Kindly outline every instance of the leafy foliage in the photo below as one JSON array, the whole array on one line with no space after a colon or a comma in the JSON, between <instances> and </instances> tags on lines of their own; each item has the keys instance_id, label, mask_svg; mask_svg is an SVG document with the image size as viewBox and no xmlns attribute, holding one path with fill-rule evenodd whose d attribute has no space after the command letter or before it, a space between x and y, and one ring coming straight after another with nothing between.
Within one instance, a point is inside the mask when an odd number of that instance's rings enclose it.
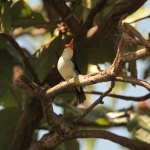
<instances>
[{"instance_id":1,"label":"leafy foliage","mask_svg":"<svg viewBox=\"0 0 150 150\"><path fill-rule=\"evenodd\" d=\"M28 25L26 26L36 26L36 24L43 23L45 23L46 22L43 17L41 13L36 12L32 11L32 10L28 4L23 1L18 1L11 7L10 11L10 15L12 22L12 26L18 27L22 26L21 27ZM42 26L38 26L36 27L40 27Z\"/></svg>"},{"instance_id":2,"label":"leafy foliage","mask_svg":"<svg viewBox=\"0 0 150 150\"><path fill-rule=\"evenodd\" d=\"M16 107L9 107L11 108L6 108L0 111L0 123L1 121L0 130L1 134L0 135L0 149L6 150L10 148L9 147L12 141L16 125L21 113L21 111ZM8 117L3 117L6 116Z\"/></svg>"},{"instance_id":3,"label":"leafy foliage","mask_svg":"<svg viewBox=\"0 0 150 150\"><path fill-rule=\"evenodd\" d=\"M5 33L13 37L15 33L20 33L16 36L21 37L22 43L25 39L24 34L34 39L35 35L39 40L44 39L45 34L50 34L50 36L46 39L47 43L41 42L40 48L38 50L33 48L35 52L32 56L27 50L21 49L26 58L22 58L12 43L11 43L0 34L0 104L3 108L0 112L0 149L5 150L9 148L13 138L16 125L21 114L20 107L25 108L28 104L33 96L16 86L12 81L13 68L16 64L23 65L24 75L30 79L34 79L30 69L24 63L24 61L28 60L31 66L37 75L41 83L44 81L47 76L55 66L65 46L65 44L69 42L72 37L70 30L66 27L64 33L58 29L58 22L54 22L54 24L50 24L43 9L37 10L32 9L27 2L20 0L15 2L4 0L0 2L0 32ZM126 110L113 110L106 106L102 107L99 106L93 110L83 119L83 123L88 124L92 123L97 126L110 126L125 123L132 134L134 138L149 143L150 140L149 113L145 112L141 113L133 111L131 116ZM80 64L80 68L83 74L86 74L88 69L88 65L91 64L95 65L108 63L111 64L115 57L121 35L121 30L117 27L95 45L90 46L83 55L77 59L77 64ZM55 97L54 104L55 104L63 109L65 115L72 116L73 117L82 113L91 102L91 97L87 100L86 104L81 105L81 108L77 108L74 102L74 93L64 93ZM90 12L98 1L99 0L82 0L81 4L76 9L74 14L83 26ZM110 11L114 5L122 0L107 0L101 9L94 18L93 26L99 24L106 16ZM79 144L78 140L70 140L64 142L55 149L57 150L79 150ZM126 74L130 73L130 76L137 77L137 71L138 67L135 61L129 63L129 67L123 69L122 74ZM117 83L114 92L117 93L126 88L126 84ZM149 64L144 73L144 78L150 78L150 67ZM136 51L137 47L129 44L126 46L126 50L132 51ZM39 124L38 128L42 129L43 128L48 130L48 126L44 119L44 124ZM33 34L34 29L40 30L41 29L45 31L43 34L39 33ZM70 2L77 2L74 0L65 0L69 7ZM96 127L91 126L90 128L95 129ZM32 44L31 41L30 43L26 43L26 45ZM14 39L18 42L18 38ZM149 61L149 56L146 60ZM20 104L18 106L18 99ZM59 21L59 18L55 19ZM62 37L66 37L63 40Z\"/></svg>"},{"instance_id":4,"label":"leafy foliage","mask_svg":"<svg viewBox=\"0 0 150 150\"><path fill-rule=\"evenodd\" d=\"M6 49L1 49L0 52L0 65L1 63L0 70L0 97L1 97L5 94L9 87L12 81L11 82L12 76L13 60L13 59L9 53Z\"/></svg>"}]
</instances>

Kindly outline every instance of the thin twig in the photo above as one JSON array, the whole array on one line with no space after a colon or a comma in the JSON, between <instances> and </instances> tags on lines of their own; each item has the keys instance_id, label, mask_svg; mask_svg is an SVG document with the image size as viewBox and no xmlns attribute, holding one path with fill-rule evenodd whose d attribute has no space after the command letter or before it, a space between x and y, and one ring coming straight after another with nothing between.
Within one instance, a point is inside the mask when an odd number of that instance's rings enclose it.
<instances>
[{"instance_id":1,"label":"thin twig","mask_svg":"<svg viewBox=\"0 0 150 150\"><path fill-rule=\"evenodd\" d=\"M94 122L81 122L80 127L85 127L96 128L100 128L98 129L102 128L105 129L103 128L107 129L105 128L118 127L126 127L127 125L127 123L114 123L106 125L98 124Z\"/></svg>"},{"instance_id":2,"label":"thin twig","mask_svg":"<svg viewBox=\"0 0 150 150\"><path fill-rule=\"evenodd\" d=\"M36 73L34 68L33 67L30 63L28 59L26 57L22 49L19 45L11 36L7 35L4 33L0 33L0 35L1 35L7 39L13 46L15 48L22 58L24 62L24 63L32 75L34 79L34 81L38 84L40 84L40 81Z\"/></svg>"},{"instance_id":3,"label":"thin twig","mask_svg":"<svg viewBox=\"0 0 150 150\"><path fill-rule=\"evenodd\" d=\"M76 0L73 4L72 8L72 12L76 12L75 11L78 5L79 6L81 4L81 0Z\"/></svg>"},{"instance_id":4,"label":"thin twig","mask_svg":"<svg viewBox=\"0 0 150 150\"><path fill-rule=\"evenodd\" d=\"M148 41L146 40L145 39L142 35L142 34L137 31L134 27L127 23L124 23L123 25L123 29L126 30L124 31L130 33L137 37L145 47L150 47L150 45Z\"/></svg>"},{"instance_id":5,"label":"thin twig","mask_svg":"<svg viewBox=\"0 0 150 150\"><path fill-rule=\"evenodd\" d=\"M46 3L53 7L58 14L59 14L63 21L65 21L66 25L67 24L71 31L73 35L80 35L82 30L82 29L77 19L73 14L70 9L67 5L65 1L59 0L55 1L57 0L50 0L52 1L46 0L44 0ZM47 11L49 11L48 9Z\"/></svg>"},{"instance_id":6,"label":"thin twig","mask_svg":"<svg viewBox=\"0 0 150 150\"><path fill-rule=\"evenodd\" d=\"M126 42L136 45L142 45L142 42L139 40L135 39L127 34L128 33L123 33L122 35Z\"/></svg>"},{"instance_id":7,"label":"thin twig","mask_svg":"<svg viewBox=\"0 0 150 150\"><path fill-rule=\"evenodd\" d=\"M76 133L72 135L74 136L70 137L71 139L80 138L99 138L106 139L119 144L126 147L130 149L139 150L149 150L150 148L150 144L145 143L141 141L137 141L130 139L127 138L122 136L117 135L108 131L100 130L81 130L83 131L79 131Z\"/></svg>"},{"instance_id":8,"label":"thin twig","mask_svg":"<svg viewBox=\"0 0 150 150\"><path fill-rule=\"evenodd\" d=\"M136 101L137 102L148 100L150 97L150 93L147 94L143 96L138 97L128 96L113 94L109 94L106 96L116 98L124 100ZM94 91L84 90L84 93L88 94L92 94L101 95L103 92Z\"/></svg>"},{"instance_id":9,"label":"thin twig","mask_svg":"<svg viewBox=\"0 0 150 150\"><path fill-rule=\"evenodd\" d=\"M149 14L148 16L138 19L134 21L128 23L130 24L140 21L144 19L150 18L150 15Z\"/></svg>"},{"instance_id":10,"label":"thin twig","mask_svg":"<svg viewBox=\"0 0 150 150\"><path fill-rule=\"evenodd\" d=\"M141 86L145 87L146 89L150 91L150 84L148 82L138 79L132 77L122 76L119 76L115 77L116 82L117 81L126 82Z\"/></svg>"},{"instance_id":11,"label":"thin twig","mask_svg":"<svg viewBox=\"0 0 150 150\"><path fill-rule=\"evenodd\" d=\"M101 103L101 104L105 103L102 101L103 98L111 92L115 85L115 83L116 82L112 81L110 86L97 100L91 105L80 115L75 119L72 121L75 123L79 123L83 117L84 117L97 105Z\"/></svg>"},{"instance_id":12,"label":"thin twig","mask_svg":"<svg viewBox=\"0 0 150 150\"><path fill-rule=\"evenodd\" d=\"M88 45L92 43L94 44L95 43L99 41L105 37L113 28L117 26L120 19L124 14L128 13L128 15L132 14L134 12L142 6L146 1L147 0L142 0L138 1L134 0L125 0L118 3L116 4L106 16L104 20L102 22L101 21L97 27L95 26L89 30L85 36L85 37L89 37L86 40L86 42L84 44ZM92 33L88 33L91 31L92 31Z\"/></svg>"}]
</instances>

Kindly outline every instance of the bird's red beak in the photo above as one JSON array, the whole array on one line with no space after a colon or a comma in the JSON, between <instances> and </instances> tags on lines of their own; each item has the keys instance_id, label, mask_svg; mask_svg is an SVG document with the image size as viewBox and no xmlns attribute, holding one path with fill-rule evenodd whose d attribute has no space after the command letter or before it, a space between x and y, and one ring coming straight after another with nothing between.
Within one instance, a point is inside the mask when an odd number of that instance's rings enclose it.
<instances>
[{"instance_id":1,"label":"bird's red beak","mask_svg":"<svg viewBox=\"0 0 150 150\"><path fill-rule=\"evenodd\" d=\"M67 44L66 48L71 48L72 50L73 46L73 38L68 45Z\"/></svg>"}]
</instances>

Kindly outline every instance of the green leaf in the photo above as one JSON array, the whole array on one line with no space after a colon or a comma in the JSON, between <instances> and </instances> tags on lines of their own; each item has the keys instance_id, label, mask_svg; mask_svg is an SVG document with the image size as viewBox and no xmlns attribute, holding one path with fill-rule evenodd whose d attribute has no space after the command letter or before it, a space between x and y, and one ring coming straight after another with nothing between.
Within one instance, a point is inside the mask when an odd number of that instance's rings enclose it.
<instances>
[{"instance_id":1,"label":"green leaf","mask_svg":"<svg viewBox=\"0 0 150 150\"><path fill-rule=\"evenodd\" d=\"M6 49L13 58L14 60L14 62L21 64L23 64L23 61L21 57L17 51L12 45L9 41L7 41L1 34L0 36L0 44L1 42L0 46L0 50Z\"/></svg>"},{"instance_id":2,"label":"green leaf","mask_svg":"<svg viewBox=\"0 0 150 150\"><path fill-rule=\"evenodd\" d=\"M65 147L64 143L61 143L61 144L57 146L54 150L66 150Z\"/></svg>"},{"instance_id":3,"label":"green leaf","mask_svg":"<svg viewBox=\"0 0 150 150\"><path fill-rule=\"evenodd\" d=\"M35 26L40 23L44 23L46 22L43 17L41 13L36 12L32 11L32 10L28 4L25 1L21 0L23 1L18 1L11 7L10 12L11 17L12 21L12 26L18 27L22 26L21 27L31 26ZM39 27L41 26L36 26Z\"/></svg>"},{"instance_id":4,"label":"green leaf","mask_svg":"<svg viewBox=\"0 0 150 150\"><path fill-rule=\"evenodd\" d=\"M135 138L144 142L150 143L150 135L149 137L150 133L150 115L149 111L148 113L143 112L145 113L134 113L132 116L128 125L128 130L129 128L130 132L131 130Z\"/></svg>"},{"instance_id":5,"label":"green leaf","mask_svg":"<svg viewBox=\"0 0 150 150\"><path fill-rule=\"evenodd\" d=\"M133 132L133 131L137 130L138 127L139 129L138 120L139 115L136 113L132 113L132 118L131 116L130 120L127 125L128 130Z\"/></svg>"},{"instance_id":6,"label":"green leaf","mask_svg":"<svg viewBox=\"0 0 150 150\"><path fill-rule=\"evenodd\" d=\"M149 112L139 113L133 112L132 114L132 118L131 116L130 119L128 123L127 127L130 132L132 131L133 134L135 138L139 138L138 139L144 141L144 138L143 140L139 137L141 136L142 137L147 134L150 134L150 114ZM143 130L143 134L142 132ZM147 138L146 136L145 138Z\"/></svg>"},{"instance_id":7,"label":"green leaf","mask_svg":"<svg viewBox=\"0 0 150 150\"><path fill-rule=\"evenodd\" d=\"M90 150L94 149L95 144L96 140L95 138L88 138L86 139L85 140L85 148L86 150Z\"/></svg>"},{"instance_id":8,"label":"green leaf","mask_svg":"<svg viewBox=\"0 0 150 150\"><path fill-rule=\"evenodd\" d=\"M97 23L103 19L104 19L104 18L109 12L116 3L117 0L107 0L103 7L96 15L94 19L94 22ZM97 0L82 0L82 4L84 12L83 10L83 21L84 23L86 19L94 5L99 1Z\"/></svg>"},{"instance_id":9,"label":"green leaf","mask_svg":"<svg viewBox=\"0 0 150 150\"><path fill-rule=\"evenodd\" d=\"M41 50L37 51L34 55L29 58L31 59L29 59L36 72L37 73L40 80L42 82L45 77L50 71L55 64L57 63L57 57L56 53L61 53L57 50L59 50L61 46L61 42L62 42L60 37L56 37L50 42L49 47L43 47L42 53Z\"/></svg>"},{"instance_id":10,"label":"green leaf","mask_svg":"<svg viewBox=\"0 0 150 150\"><path fill-rule=\"evenodd\" d=\"M12 2L10 1L4 1L6 2L1 2L0 5L0 31L4 33L9 34L10 33L11 23L11 19L9 15L10 5L11 7Z\"/></svg>"},{"instance_id":11,"label":"green leaf","mask_svg":"<svg viewBox=\"0 0 150 150\"><path fill-rule=\"evenodd\" d=\"M2 49L1 51L0 49L0 98L5 94L10 85L12 81L12 73L13 63L14 65L13 59L12 57L6 49Z\"/></svg>"},{"instance_id":12,"label":"green leaf","mask_svg":"<svg viewBox=\"0 0 150 150\"><path fill-rule=\"evenodd\" d=\"M68 115L73 114L73 115L78 114L76 115L82 114L83 111L85 111L85 109L79 108L77 108L65 102L60 98L56 100L58 101L56 102L55 100L55 104L64 108L66 114L70 114ZM103 118L107 120L106 113L106 111L101 111L103 110L99 111L101 110L94 110L96 109L92 110L85 116L85 120L92 121L94 121L95 123L96 120L101 118L101 119Z\"/></svg>"},{"instance_id":13,"label":"green leaf","mask_svg":"<svg viewBox=\"0 0 150 150\"><path fill-rule=\"evenodd\" d=\"M2 98L0 98L0 105L1 105L5 108L14 107L18 107L18 105L17 100L21 101L19 102L22 103L22 99L24 98L22 98L24 93L22 89L18 87L14 86L13 88L12 86L10 90L10 87ZM14 93L15 95L18 99L16 100L16 98L14 97Z\"/></svg>"},{"instance_id":14,"label":"green leaf","mask_svg":"<svg viewBox=\"0 0 150 150\"><path fill-rule=\"evenodd\" d=\"M141 128L136 132L135 137L136 139L137 137L137 139L150 144L150 132L142 128Z\"/></svg>"},{"instance_id":15,"label":"green leaf","mask_svg":"<svg viewBox=\"0 0 150 150\"><path fill-rule=\"evenodd\" d=\"M79 144L77 140L75 139L73 140L67 140L64 142L65 146L65 150L79 150Z\"/></svg>"},{"instance_id":16,"label":"green leaf","mask_svg":"<svg viewBox=\"0 0 150 150\"><path fill-rule=\"evenodd\" d=\"M100 125L109 125L110 124L108 120L109 119L102 118L98 118L100 119L96 119L95 122Z\"/></svg>"},{"instance_id":17,"label":"green leaf","mask_svg":"<svg viewBox=\"0 0 150 150\"><path fill-rule=\"evenodd\" d=\"M1 35L0 36L0 44L1 42L0 46L0 50L5 48L7 44L7 40Z\"/></svg>"},{"instance_id":18,"label":"green leaf","mask_svg":"<svg viewBox=\"0 0 150 150\"><path fill-rule=\"evenodd\" d=\"M96 65L100 63L109 62L113 62L114 59L116 54L115 53L114 47L113 36L114 35L110 34L109 35L101 40L100 41L100 42L94 45L88 49L88 53L86 53L85 51L84 56L86 60L86 62L93 64L97 64Z\"/></svg>"},{"instance_id":19,"label":"green leaf","mask_svg":"<svg viewBox=\"0 0 150 150\"><path fill-rule=\"evenodd\" d=\"M94 5L99 1L97 0L82 0L82 4L84 8L85 7L89 9L92 9Z\"/></svg>"},{"instance_id":20,"label":"green leaf","mask_svg":"<svg viewBox=\"0 0 150 150\"><path fill-rule=\"evenodd\" d=\"M10 108L4 109L0 111L0 134L1 132L0 137L0 149L3 150L8 150L12 141L13 137L14 137L14 133L17 122L21 113L21 112L17 107L14 107Z\"/></svg>"}]
</instances>

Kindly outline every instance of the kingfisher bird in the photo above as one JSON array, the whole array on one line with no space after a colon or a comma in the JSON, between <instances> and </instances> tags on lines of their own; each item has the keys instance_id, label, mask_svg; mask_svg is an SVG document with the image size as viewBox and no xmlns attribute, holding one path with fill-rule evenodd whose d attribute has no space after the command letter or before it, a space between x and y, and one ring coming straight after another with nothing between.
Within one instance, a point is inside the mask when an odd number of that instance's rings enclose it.
<instances>
[{"instance_id":1,"label":"kingfisher bird","mask_svg":"<svg viewBox=\"0 0 150 150\"><path fill-rule=\"evenodd\" d=\"M71 41L66 47L63 52L61 57L60 57L58 61L57 68L62 77L66 80L70 80L68 79L75 77L80 74L81 74L81 72L74 60L72 60L73 54L73 38ZM76 92L77 100L79 103L83 103L86 99L82 86L78 87L74 87L76 88Z\"/></svg>"}]
</instances>

